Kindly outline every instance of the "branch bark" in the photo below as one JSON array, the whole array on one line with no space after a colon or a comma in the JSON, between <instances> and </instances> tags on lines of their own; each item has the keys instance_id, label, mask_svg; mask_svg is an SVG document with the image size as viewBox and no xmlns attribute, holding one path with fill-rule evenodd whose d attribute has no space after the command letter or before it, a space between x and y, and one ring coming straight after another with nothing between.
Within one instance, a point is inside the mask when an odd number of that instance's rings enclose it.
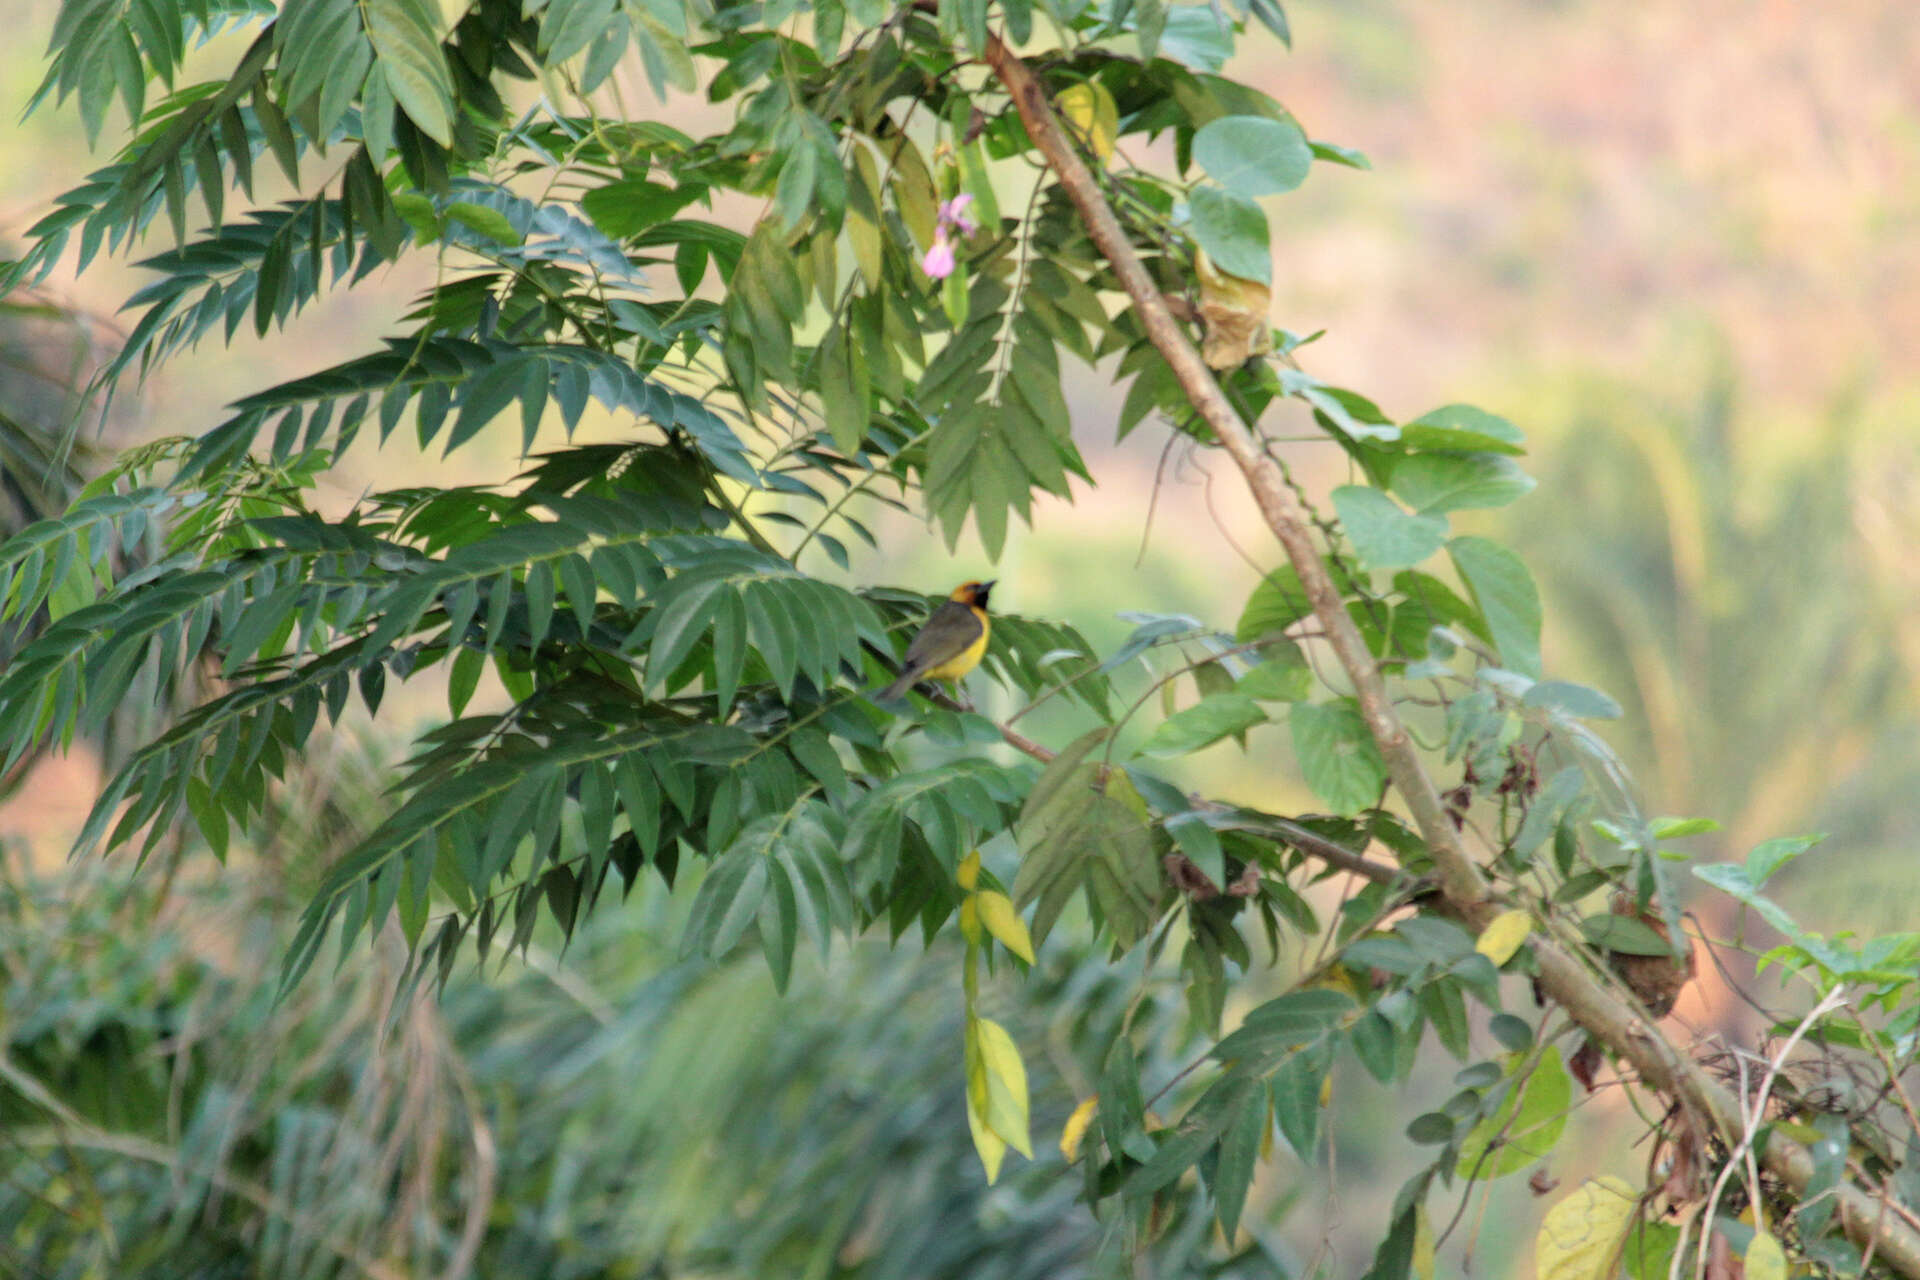
<instances>
[{"instance_id":1,"label":"branch bark","mask_svg":"<svg viewBox=\"0 0 1920 1280\"><path fill-rule=\"evenodd\" d=\"M995 35L986 49L986 62L1008 93L1031 139L1055 174L1134 307L1143 327L1192 405L1239 469L1267 524L1296 571L1329 644L1352 683L1369 731L1378 746L1393 783L1431 854L1449 913L1477 930L1497 910L1489 884L1453 827L1438 791L1386 692L1385 683L1320 556L1308 521L1278 469L1231 405L1186 333L1173 316L1030 68ZM1532 944L1543 990L1592 1036L1633 1066L1646 1084L1673 1097L1730 1141L1738 1141L1744 1126L1735 1097L1599 980L1588 964L1536 932ZM1880 1212L1875 1199L1849 1183L1836 1191L1844 1228L1851 1239L1885 1259L1903 1275L1920 1280L1920 1233ZM1814 1161L1807 1148L1775 1132L1762 1161L1798 1195L1813 1176Z\"/></svg>"}]
</instances>

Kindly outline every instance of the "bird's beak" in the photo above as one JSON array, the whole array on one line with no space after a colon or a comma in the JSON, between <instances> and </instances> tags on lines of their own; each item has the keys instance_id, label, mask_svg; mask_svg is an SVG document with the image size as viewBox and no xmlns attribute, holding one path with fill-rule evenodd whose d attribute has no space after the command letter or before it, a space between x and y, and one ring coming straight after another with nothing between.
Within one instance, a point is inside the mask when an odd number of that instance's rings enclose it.
<instances>
[{"instance_id":1,"label":"bird's beak","mask_svg":"<svg viewBox=\"0 0 1920 1280\"><path fill-rule=\"evenodd\" d=\"M988 581L981 583L981 590L983 593L991 590L997 583L997 579Z\"/></svg>"}]
</instances>

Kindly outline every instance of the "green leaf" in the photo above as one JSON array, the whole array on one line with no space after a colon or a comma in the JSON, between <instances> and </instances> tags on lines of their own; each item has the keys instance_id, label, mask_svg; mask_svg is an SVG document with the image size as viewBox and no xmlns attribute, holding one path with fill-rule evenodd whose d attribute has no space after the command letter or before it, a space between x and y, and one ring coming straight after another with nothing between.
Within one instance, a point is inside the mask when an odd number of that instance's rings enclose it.
<instances>
[{"instance_id":1,"label":"green leaf","mask_svg":"<svg viewBox=\"0 0 1920 1280\"><path fill-rule=\"evenodd\" d=\"M1336 813L1351 814L1376 804L1387 776L1384 763L1357 706L1350 700L1327 704L1299 703L1292 708L1290 724L1294 748L1306 780L1317 797Z\"/></svg>"},{"instance_id":2,"label":"green leaf","mask_svg":"<svg viewBox=\"0 0 1920 1280\"><path fill-rule=\"evenodd\" d=\"M452 76L439 42L439 6L428 0L362 0L368 34L384 78L394 100L420 130L444 148L452 145L454 98Z\"/></svg>"},{"instance_id":3,"label":"green leaf","mask_svg":"<svg viewBox=\"0 0 1920 1280\"><path fill-rule=\"evenodd\" d=\"M1313 1163L1316 1148L1321 1105L1321 1090L1327 1079L1332 1047L1326 1040L1320 1040L1286 1058L1272 1076L1269 1090L1279 1128L1298 1158L1305 1163Z\"/></svg>"},{"instance_id":4,"label":"green leaf","mask_svg":"<svg viewBox=\"0 0 1920 1280\"><path fill-rule=\"evenodd\" d=\"M1233 52L1232 27L1222 12L1208 5L1169 5L1158 45L1158 53L1197 71L1211 73L1219 71Z\"/></svg>"},{"instance_id":5,"label":"green leaf","mask_svg":"<svg viewBox=\"0 0 1920 1280\"><path fill-rule=\"evenodd\" d=\"M1257 1074L1267 1074L1280 1058L1301 1053L1325 1041L1327 1036L1353 1015L1357 1007L1349 995L1329 988L1307 988L1287 993L1256 1007L1247 1014L1240 1027L1213 1047L1211 1056ZM1319 1079L1314 1079L1313 1090L1317 1102Z\"/></svg>"},{"instance_id":6,"label":"green leaf","mask_svg":"<svg viewBox=\"0 0 1920 1280\"><path fill-rule=\"evenodd\" d=\"M1775 838L1764 842L1754 848L1747 857L1744 868L1749 883L1756 888L1765 883L1778 869L1820 843L1826 838L1824 833L1804 836ZM1697 825L1701 820L1696 820L1694 825L1682 824L1682 829L1656 830L1656 835L1662 838L1672 838L1702 830L1717 829L1717 824L1701 827Z\"/></svg>"},{"instance_id":7,"label":"green leaf","mask_svg":"<svg viewBox=\"0 0 1920 1280\"><path fill-rule=\"evenodd\" d=\"M505 213L495 208L466 201L455 201L447 205L445 212L449 219L470 229L498 244L516 246L523 242L523 237Z\"/></svg>"},{"instance_id":8,"label":"green leaf","mask_svg":"<svg viewBox=\"0 0 1920 1280\"><path fill-rule=\"evenodd\" d=\"M1144 803L1119 769L1108 773L1104 789L1099 783L1099 769L1088 756L1104 743L1110 731L1104 728L1087 733L1052 760L1029 792L1014 832L1023 858L1012 889L1018 908L1036 904L1031 930L1035 946L1041 945L1071 896L1083 888L1106 915L1107 924L1121 945L1129 945L1145 931L1160 890L1160 870L1146 819Z\"/></svg>"},{"instance_id":9,"label":"green leaf","mask_svg":"<svg viewBox=\"0 0 1920 1280\"><path fill-rule=\"evenodd\" d=\"M485 665L485 654L480 650L462 646L455 653L451 666L448 688L449 709L452 716L459 717L463 712L477 686L479 678Z\"/></svg>"},{"instance_id":10,"label":"green leaf","mask_svg":"<svg viewBox=\"0 0 1920 1280\"><path fill-rule=\"evenodd\" d=\"M1352 541L1365 567L1372 569L1402 569L1422 562L1445 545L1449 524L1442 516L1406 513L1384 493L1371 487L1347 485L1335 488L1332 496L1342 527Z\"/></svg>"},{"instance_id":11,"label":"green leaf","mask_svg":"<svg viewBox=\"0 0 1920 1280\"><path fill-rule=\"evenodd\" d=\"M1263 701L1299 702L1308 697L1312 689L1313 677L1312 669L1303 662L1268 661L1256 666L1239 679L1235 685L1236 691L1248 697Z\"/></svg>"},{"instance_id":12,"label":"green leaf","mask_svg":"<svg viewBox=\"0 0 1920 1280\"><path fill-rule=\"evenodd\" d=\"M1379 1010L1374 1009L1361 1016L1349 1030L1349 1042L1357 1058L1370 1074L1382 1083L1393 1083L1398 1070L1397 1035L1393 1026Z\"/></svg>"},{"instance_id":13,"label":"green leaf","mask_svg":"<svg viewBox=\"0 0 1920 1280\"><path fill-rule=\"evenodd\" d=\"M1619 705L1603 692L1577 683L1555 680L1542 680L1531 686L1521 700L1523 706L1550 709L1578 718L1619 719L1623 713Z\"/></svg>"},{"instance_id":14,"label":"green leaf","mask_svg":"<svg viewBox=\"0 0 1920 1280\"><path fill-rule=\"evenodd\" d=\"M1524 435L1507 420L1470 405L1454 404L1436 409L1404 425L1401 430L1401 440L1409 449L1422 450L1476 451L1518 455L1524 452Z\"/></svg>"},{"instance_id":15,"label":"green leaf","mask_svg":"<svg viewBox=\"0 0 1920 1280\"><path fill-rule=\"evenodd\" d=\"M1312 140L1309 145L1314 158L1360 170L1369 170L1373 167L1367 156L1359 150L1341 145L1320 140Z\"/></svg>"},{"instance_id":16,"label":"green leaf","mask_svg":"<svg viewBox=\"0 0 1920 1280\"><path fill-rule=\"evenodd\" d=\"M1501 1105L1493 1113L1482 1118L1463 1139L1456 1173L1465 1178L1492 1179L1515 1173L1550 1155L1563 1133L1572 1106L1572 1082L1557 1047L1549 1045L1532 1066L1524 1082L1510 1089ZM1530 1059L1527 1055L1515 1055L1513 1069L1526 1069Z\"/></svg>"},{"instance_id":17,"label":"green leaf","mask_svg":"<svg viewBox=\"0 0 1920 1280\"><path fill-rule=\"evenodd\" d=\"M539 51L547 66L554 66L584 50L599 36L617 11L619 0L551 0L542 16L538 44Z\"/></svg>"},{"instance_id":18,"label":"green leaf","mask_svg":"<svg viewBox=\"0 0 1920 1280\"><path fill-rule=\"evenodd\" d=\"M1197 813L1190 812L1175 815L1166 819L1163 825L1187 859L1209 879L1217 890L1226 887L1225 854L1218 833Z\"/></svg>"},{"instance_id":19,"label":"green leaf","mask_svg":"<svg viewBox=\"0 0 1920 1280\"><path fill-rule=\"evenodd\" d=\"M662 686L687 658L696 643L706 632L719 603L720 593L729 590L724 580L710 576L701 578L674 593L659 609L660 620L654 631L648 662L649 681Z\"/></svg>"},{"instance_id":20,"label":"green leaf","mask_svg":"<svg viewBox=\"0 0 1920 1280\"><path fill-rule=\"evenodd\" d=\"M1282 194L1298 187L1307 178L1313 158L1304 134L1296 123L1251 115L1231 115L1214 120L1198 130L1192 140L1192 158L1213 179L1232 192L1249 198Z\"/></svg>"},{"instance_id":21,"label":"green leaf","mask_svg":"<svg viewBox=\"0 0 1920 1280\"><path fill-rule=\"evenodd\" d=\"M1431 516L1462 509L1493 508L1508 504L1534 489L1535 481L1506 456L1489 452L1474 453L1422 452L1403 458L1394 465L1391 477L1391 490L1419 513Z\"/></svg>"},{"instance_id":22,"label":"green leaf","mask_svg":"<svg viewBox=\"0 0 1920 1280\"><path fill-rule=\"evenodd\" d=\"M1235 630L1236 642L1246 643L1277 633L1312 614L1312 607L1296 571L1287 564L1264 577L1250 595ZM1352 594L1356 587L1351 574L1340 562L1328 562L1326 566L1337 587L1345 594Z\"/></svg>"},{"instance_id":23,"label":"green leaf","mask_svg":"<svg viewBox=\"0 0 1920 1280\"><path fill-rule=\"evenodd\" d=\"M1600 913L1585 918L1580 925L1583 936L1591 945L1629 955L1663 957L1675 954L1672 944L1647 923L1632 916Z\"/></svg>"},{"instance_id":24,"label":"green leaf","mask_svg":"<svg viewBox=\"0 0 1920 1280\"><path fill-rule=\"evenodd\" d=\"M716 860L703 880L687 920L681 948L683 958L700 954L715 959L730 952L759 914L768 879L767 860L751 848L739 848ZM746 846L755 833L751 830L741 835L736 845Z\"/></svg>"},{"instance_id":25,"label":"green leaf","mask_svg":"<svg viewBox=\"0 0 1920 1280\"><path fill-rule=\"evenodd\" d=\"M1721 824L1711 818L1692 818L1658 817L1649 824L1652 835L1659 840L1677 839L1721 830ZM1798 839L1784 843L1799 844ZM1783 842L1770 840L1769 845ZM1811 846L1802 844L1802 849Z\"/></svg>"},{"instance_id":26,"label":"green leaf","mask_svg":"<svg viewBox=\"0 0 1920 1280\"><path fill-rule=\"evenodd\" d=\"M869 387L865 378L865 361L849 341L844 327L833 326L818 347L819 383L823 415L836 446L848 457L854 457L867 433L871 407Z\"/></svg>"},{"instance_id":27,"label":"green leaf","mask_svg":"<svg viewBox=\"0 0 1920 1280\"><path fill-rule=\"evenodd\" d=\"M1267 716L1252 697L1237 691L1212 694L1160 722L1141 748L1141 753L1148 756L1169 757L1190 753L1230 735L1235 735L1267 720Z\"/></svg>"},{"instance_id":28,"label":"green leaf","mask_svg":"<svg viewBox=\"0 0 1920 1280\"><path fill-rule=\"evenodd\" d=\"M1494 1016L1488 1023L1489 1031L1502 1046L1511 1052L1520 1053L1532 1048L1534 1038L1533 1028L1523 1019L1511 1014L1501 1013Z\"/></svg>"},{"instance_id":29,"label":"green leaf","mask_svg":"<svg viewBox=\"0 0 1920 1280\"><path fill-rule=\"evenodd\" d=\"M1204 183L1190 193L1191 232L1195 241L1222 271L1270 286L1273 277L1267 217L1260 206L1246 196Z\"/></svg>"},{"instance_id":30,"label":"green leaf","mask_svg":"<svg viewBox=\"0 0 1920 1280\"><path fill-rule=\"evenodd\" d=\"M1292 48L1290 25L1278 0L1248 0L1247 11L1259 21L1287 47Z\"/></svg>"},{"instance_id":31,"label":"green leaf","mask_svg":"<svg viewBox=\"0 0 1920 1280\"><path fill-rule=\"evenodd\" d=\"M1540 674L1541 605L1536 588L1524 564L1513 552L1483 537L1456 537L1447 546L1455 565L1470 590L1506 667L1537 679Z\"/></svg>"},{"instance_id":32,"label":"green leaf","mask_svg":"<svg viewBox=\"0 0 1920 1280\"><path fill-rule=\"evenodd\" d=\"M581 197L581 207L600 230L613 239L624 240L671 219L683 208L706 193L706 188L693 184L671 187L643 178L627 178L592 188Z\"/></svg>"},{"instance_id":33,"label":"green leaf","mask_svg":"<svg viewBox=\"0 0 1920 1280\"><path fill-rule=\"evenodd\" d=\"M1229 1120L1220 1142L1218 1159L1210 1181L1220 1227L1227 1241L1234 1238L1262 1145L1269 1132L1268 1099L1264 1090L1249 1089L1246 1097Z\"/></svg>"},{"instance_id":34,"label":"green leaf","mask_svg":"<svg viewBox=\"0 0 1920 1280\"><path fill-rule=\"evenodd\" d=\"M1144 1133L1145 1109L1139 1077L1139 1066L1127 1035L1117 1036L1108 1054L1098 1087L1099 1105L1097 1117L1103 1139L1111 1154L1128 1153L1138 1158L1151 1154L1151 1146Z\"/></svg>"}]
</instances>

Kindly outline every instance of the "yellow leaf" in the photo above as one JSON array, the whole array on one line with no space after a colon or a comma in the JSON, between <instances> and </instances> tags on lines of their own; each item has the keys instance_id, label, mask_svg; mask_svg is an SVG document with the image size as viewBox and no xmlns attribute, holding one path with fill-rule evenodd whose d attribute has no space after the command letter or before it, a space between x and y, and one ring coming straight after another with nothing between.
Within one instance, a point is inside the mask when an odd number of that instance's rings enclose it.
<instances>
[{"instance_id":1,"label":"yellow leaf","mask_svg":"<svg viewBox=\"0 0 1920 1280\"><path fill-rule=\"evenodd\" d=\"M1097 1113L1098 1095L1093 1095L1079 1103L1064 1124L1059 1144L1059 1148L1064 1159L1070 1164L1078 1159L1080 1148L1086 1132Z\"/></svg>"},{"instance_id":2,"label":"yellow leaf","mask_svg":"<svg viewBox=\"0 0 1920 1280\"><path fill-rule=\"evenodd\" d=\"M1788 1274L1787 1261L1781 1246L1776 1239L1765 1231L1757 1231L1750 1242L1743 1258L1746 1280L1786 1280Z\"/></svg>"},{"instance_id":3,"label":"yellow leaf","mask_svg":"<svg viewBox=\"0 0 1920 1280\"><path fill-rule=\"evenodd\" d=\"M1485 956L1496 966L1502 965L1513 956L1530 935L1532 922L1530 913L1518 909L1505 911L1496 916L1481 933L1475 945L1476 951Z\"/></svg>"},{"instance_id":4,"label":"yellow leaf","mask_svg":"<svg viewBox=\"0 0 1920 1280\"><path fill-rule=\"evenodd\" d=\"M1056 108L1076 136L1091 149L1097 158L1104 164L1112 154L1118 135L1117 107L1111 95L1104 86L1094 81L1083 81L1064 90L1055 99Z\"/></svg>"},{"instance_id":5,"label":"yellow leaf","mask_svg":"<svg viewBox=\"0 0 1920 1280\"><path fill-rule=\"evenodd\" d=\"M980 855L977 849L968 854L960 863L956 872L956 877L959 887L970 892L976 888L981 865Z\"/></svg>"},{"instance_id":6,"label":"yellow leaf","mask_svg":"<svg viewBox=\"0 0 1920 1280\"><path fill-rule=\"evenodd\" d=\"M1028 1132L1029 1110L1027 1077L1018 1049L1009 1033L992 1019L981 1018L976 1020L978 1053L985 1070L987 1103L982 1118L996 1134L1014 1149L1031 1159L1031 1146Z\"/></svg>"},{"instance_id":7,"label":"yellow leaf","mask_svg":"<svg viewBox=\"0 0 1920 1280\"><path fill-rule=\"evenodd\" d=\"M988 890L975 894L967 903L977 903L977 921L1010 951L1032 965L1035 958L1028 928L1006 894Z\"/></svg>"},{"instance_id":8,"label":"yellow leaf","mask_svg":"<svg viewBox=\"0 0 1920 1280\"><path fill-rule=\"evenodd\" d=\"M1607 1280L1612 1274L1618 1250L1633 1221L1637 1203L1635 1191L1624 1180L1610 1176L1584 1182L1581 1187L1547 1211L1536 1239L1536 1280Z\"/></svg>"},{"instance_id":9,"label":"yellow leaf","mask_svg":"<svg viewBox=\"0 0 1920 1280\"><path fill-rule=\"evenodd\" d=\"M962 902L959 911L959 926L963 936L970 945L978 945L981 940L982 932L978 904L978 895L969 894Z\"/></svg>"},{"instance_id":10,"label":"yellow leaf","mask_svg":"<svg viewBox=\"0 0 1920 1280\"><path fill-rule=\"evenodd\" d=\"M1007 1144L989 1129L977 1111L970 1094L967 1107L967 1119L974 1144L983 1166L987 1182L991 1185L996 1181L1007 1149Z\"/></svg>"},{"instance_id":11,"label":"yellow leaf","mask_svg":"<svg viewBox=\"0 0 1920 1280\"><path fill-rule=\"evenodd\" d=\"M1434 1280L1436 1267L1436 1245L1429 1216L1424 1204L1416 1208L1415 1235L1410 1263L1412 1274L1420 1280Z\"/></svg>"},{"instance_id":12,"label":"yellow leaf","mask_svg":"<svg viewBox=\"0 0 1920 1280\"><path fill-rule=\"evenodd\" d=\"M1332 1098L1332 1077L1330 1073L1322 1081L1319 1093L1319 1105L1324 1108L1330 1105Z\"/></svg>"}]
</instances>

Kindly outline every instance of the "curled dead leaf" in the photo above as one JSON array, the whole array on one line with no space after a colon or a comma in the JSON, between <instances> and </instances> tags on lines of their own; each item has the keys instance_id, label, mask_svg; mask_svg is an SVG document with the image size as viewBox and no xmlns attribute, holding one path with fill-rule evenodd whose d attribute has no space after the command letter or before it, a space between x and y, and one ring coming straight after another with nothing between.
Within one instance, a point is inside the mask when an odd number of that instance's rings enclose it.
<instances>
[{"instance_id":1,"label":"curled dead leaf","mask_svg":"<svg viewBox=\"0 0 1920 1280\"><path fill-rule=\"evenodd\" d=\"M1272 329L1268 314L1271 300L1270 286L1257 281L1235 276L1220 270L1202 249L1196 255L1196 268L1200 283L1200 314L1205 330L1202 353L1209 367L1218 370L1233 369L1254 356L1265 354L1273 349Z\"/></svg>"}]
</instances>

